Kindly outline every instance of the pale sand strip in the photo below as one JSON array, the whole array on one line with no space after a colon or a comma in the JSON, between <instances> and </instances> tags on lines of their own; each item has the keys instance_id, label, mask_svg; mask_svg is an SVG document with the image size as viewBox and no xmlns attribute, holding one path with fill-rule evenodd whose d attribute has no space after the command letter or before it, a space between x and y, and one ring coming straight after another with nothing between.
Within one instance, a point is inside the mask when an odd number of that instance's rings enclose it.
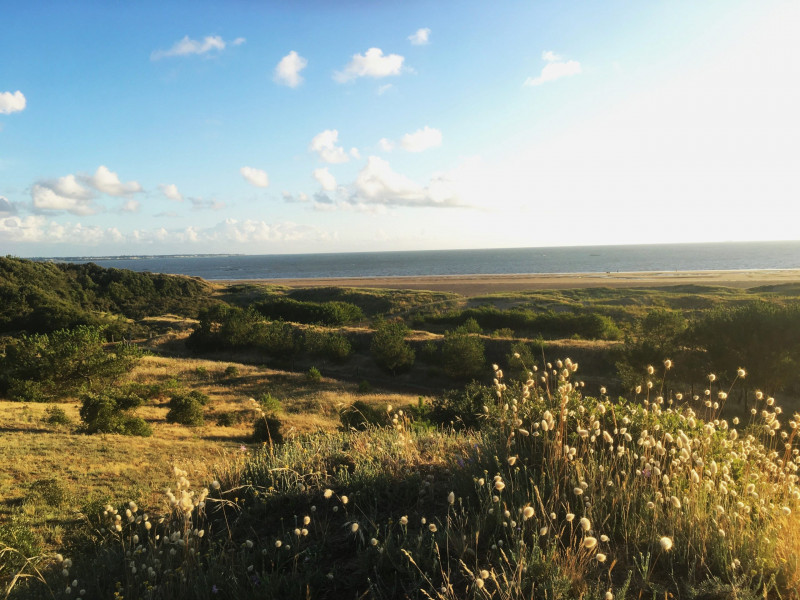
<instances>
[{"instance_id":1,"label":"pale sand strip","mask_svg":"<svg viewBox=\"0 0 800 600\"><path fill-rule=\"evenodd\" d=\"M500 292L529 290L568 289L598 287L620 288L629 287L661 287L681 285L705 285L744 288L795 283L800 283L800 269L732 271L670 271L619 273L517 274L390 277L287 279L272 279L216 281L212 283L256 283L294 287L323 287L327 286L426 290L454 292L468 297Z\"/></svg>"}]
</instances>

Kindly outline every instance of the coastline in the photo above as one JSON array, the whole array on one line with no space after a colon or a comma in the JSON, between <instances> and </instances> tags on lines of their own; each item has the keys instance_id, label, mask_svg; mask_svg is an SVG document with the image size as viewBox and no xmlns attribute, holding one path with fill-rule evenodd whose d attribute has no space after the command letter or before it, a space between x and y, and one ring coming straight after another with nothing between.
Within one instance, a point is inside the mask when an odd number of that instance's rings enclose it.
<instances>
[{"instance_id":1,"label":"coastline","mask_svg":"<svg viewBox=\"0 0 800 600\"><path fill-rule=\"evenodd\" d=\"M457 293L466 296L477 296L501 292L515 292L527 290L567 289L602 287L616 288L635 287L664 287L682 285L695 285L746 288L762 286L800 283L800 269L764 269L759 270L618 272L592 273L457 275L378 277L263 279L226 280L222 279L206 280L213 284L225 285L244 284L257 284L293 287L352 287L425 290Z\"/></svg>"}]
</instances>

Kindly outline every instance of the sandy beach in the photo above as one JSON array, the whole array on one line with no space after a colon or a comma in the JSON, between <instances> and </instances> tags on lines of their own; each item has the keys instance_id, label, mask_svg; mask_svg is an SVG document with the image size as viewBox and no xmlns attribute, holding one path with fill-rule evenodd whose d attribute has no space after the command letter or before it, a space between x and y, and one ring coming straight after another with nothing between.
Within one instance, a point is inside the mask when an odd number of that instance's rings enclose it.
<instances>
[{"instance_id":1,"label":"sandy beach","mask_svg":"<svg viewBox=\"0 0 800 600\"><path fill-rule=\"evenodd\" d=\"M681 285L707 285L727 287L748 288L769 285L800 283L800 269L780 270L700 271L670 271L618 273L516 274L395 277L289 279L271 279L224 281L228 284L249 282L296 287L325 287L329 286L398 289L417 289L453 292L467 296L476 296L493 293L511 291L600 287L620 288L625 287L661 287Z\"/></svg>"}]
</instances>

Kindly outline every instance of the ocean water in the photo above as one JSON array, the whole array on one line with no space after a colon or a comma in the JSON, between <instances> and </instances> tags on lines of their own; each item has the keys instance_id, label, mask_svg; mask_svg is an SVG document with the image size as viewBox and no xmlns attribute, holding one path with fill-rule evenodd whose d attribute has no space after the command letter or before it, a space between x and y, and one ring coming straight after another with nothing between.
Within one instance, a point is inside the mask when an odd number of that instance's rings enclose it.
<instances>
[{"instance_id":1,"label":"ocean water","mask_svg":"<svg viewBox=\"0 0 800 600\"><path fill-rule=\"evenodd\" d=\"M249 279L383 277L439 275L636 272L649 271L792 269L800 267L800 241L788 242L761 242L529 248L341 253L280 255L203 255L115 257L73 257L54 259L70 262L93 262L101 266L153 272L191 275L210 280L234 280Z\"/></svg>"}]
</instances>

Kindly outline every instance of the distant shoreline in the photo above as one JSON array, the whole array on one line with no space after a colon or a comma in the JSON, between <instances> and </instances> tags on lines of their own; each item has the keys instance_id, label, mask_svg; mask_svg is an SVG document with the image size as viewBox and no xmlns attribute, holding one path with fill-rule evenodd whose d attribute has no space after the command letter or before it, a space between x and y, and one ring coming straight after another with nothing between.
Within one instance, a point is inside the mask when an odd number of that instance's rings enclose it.
<instances>
[{"instance_id":1,"label":"distant shoreline","mask_svg":"<svg viewBox=\"0 0 800 600\"><path fill-rule=\"evenodd\" d=\"M206 280L213 284L229 285L251 283L292 287L357 287L424 290L453 292L467 296L476 296L492 293L531 290L589 288L598 287L620 288L629 287L661 287L681 285L705 285L742 288L795 283L800 283L800 269L761 269L755 270L618 272L600 273L516 274L496 274L372 277L288 278L244 279L220 279Z\"/></svg>"}]
</instances>

